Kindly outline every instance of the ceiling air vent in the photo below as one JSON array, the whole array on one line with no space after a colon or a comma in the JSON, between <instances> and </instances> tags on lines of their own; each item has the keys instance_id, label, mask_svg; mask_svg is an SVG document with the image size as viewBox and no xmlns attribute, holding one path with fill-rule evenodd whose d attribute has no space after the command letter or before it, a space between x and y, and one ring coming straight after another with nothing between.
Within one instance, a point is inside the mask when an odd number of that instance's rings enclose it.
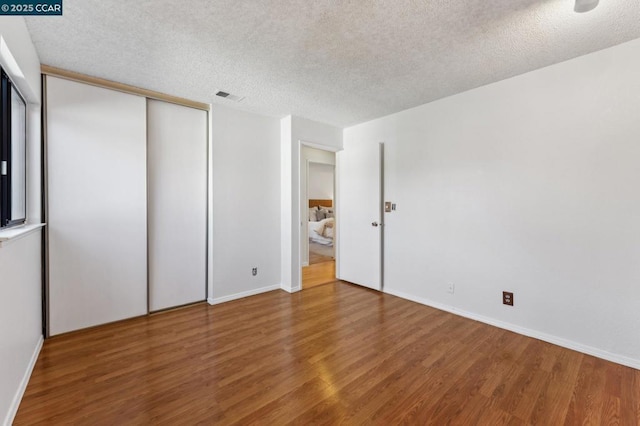
<instances>
[{"instance_id":1,"label":"ceiling air vent","mask_svg":"<svg viewBox=\"0 0 640 426\"><path fill-rule=\"evenodd\" d=\"M227 92L222 91L218 91L215 95L235 102L239 102L243 100L245 98L235 95L231 94Z\"/></svg>"}]
</instances>

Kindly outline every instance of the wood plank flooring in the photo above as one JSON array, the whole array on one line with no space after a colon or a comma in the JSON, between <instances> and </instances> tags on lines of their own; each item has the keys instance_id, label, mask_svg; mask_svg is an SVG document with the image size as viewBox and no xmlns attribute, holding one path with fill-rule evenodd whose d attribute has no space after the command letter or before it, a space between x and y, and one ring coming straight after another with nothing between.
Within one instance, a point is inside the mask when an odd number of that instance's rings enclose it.
<instances>
[{"instance_id":1,"label":"wood plank flooring","mask_svg":"<svg viewBox=\"0 0 640 426\"><path fill-rule=\"evenodd\" d=\"M309 253L309 265L310 265L332 261L334 260L334 257L324 255L311 251Z\"/></svg>"},{"instance_id":2,"label":"wood plank flooring","mask_svg":"<svg viewBox=\"0 0 640 426\"><path fill-rule=\"evenodd\" d=\"M326 284L336 280L335 261L331 260L320 263L315 263L302 268L302 288L306 289L320 285Z\"/></svg>"},{"instance_id":3,"label":"wood plank flooring","mask_svg":"<svg viewBox=\"0 0 640 426\"><path fill-rule=\"evenodd\" d=\"M15 425L54 424L122 425L131 424L358 424L481 425L526 424L553 425L611 424L634 425L640 421L640 371L625 367L381 293L339 282L291 294L275 291L215 306L200 305L153 316L136 319L46 340L15 420Z\"/></svg>"}]
</instances>

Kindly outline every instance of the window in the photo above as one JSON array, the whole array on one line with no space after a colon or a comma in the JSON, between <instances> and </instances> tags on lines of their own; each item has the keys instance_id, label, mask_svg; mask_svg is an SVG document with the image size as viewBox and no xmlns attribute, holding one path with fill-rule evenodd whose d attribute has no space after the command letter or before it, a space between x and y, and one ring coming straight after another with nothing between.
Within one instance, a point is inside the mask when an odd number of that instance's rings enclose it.
<instances>
[{"instance_id":1,"label":"window","mask_svg":"<svg viewBox=\"0 0 640 426\"><path fill-rule=\"evenodd\" d=\"M0 147L0 228L23 224L26 219L26 103L3 69L1 75L0 100L0 134L1 138Z\"/></svg>"}]
</instances>

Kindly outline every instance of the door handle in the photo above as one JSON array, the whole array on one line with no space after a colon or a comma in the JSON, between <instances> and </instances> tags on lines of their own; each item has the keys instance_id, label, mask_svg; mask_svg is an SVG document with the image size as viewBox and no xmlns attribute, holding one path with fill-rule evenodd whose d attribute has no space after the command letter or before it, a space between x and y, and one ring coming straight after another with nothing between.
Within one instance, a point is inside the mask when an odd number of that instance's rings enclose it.
<instances>
[{"instance_id":1,"label":"door handle","mask_svg":"<svg viewBox=\"0 0 640 426\"><path fill-rule=\"evenodd\" d=\"M370 224L374 227L378 227L380 225L375 221Z\"/></svg>"}]
</instances>

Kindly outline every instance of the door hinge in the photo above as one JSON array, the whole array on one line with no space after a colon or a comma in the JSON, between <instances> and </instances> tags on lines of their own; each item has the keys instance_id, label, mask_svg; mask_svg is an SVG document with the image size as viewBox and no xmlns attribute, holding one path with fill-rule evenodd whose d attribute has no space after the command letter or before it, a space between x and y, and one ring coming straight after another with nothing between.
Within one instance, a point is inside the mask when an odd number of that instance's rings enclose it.
<instances>
[{"instance_id":1,"label":"door hinge","mask_svg":"<svg viewBox=\"0 0 640 426\"><path fill-rule=\"evenodd\" d=\"M0 175L5 176L7 175L7 169L8 163L7 161L4 161L0 162Z\"/></svg>"}]
</instances>

